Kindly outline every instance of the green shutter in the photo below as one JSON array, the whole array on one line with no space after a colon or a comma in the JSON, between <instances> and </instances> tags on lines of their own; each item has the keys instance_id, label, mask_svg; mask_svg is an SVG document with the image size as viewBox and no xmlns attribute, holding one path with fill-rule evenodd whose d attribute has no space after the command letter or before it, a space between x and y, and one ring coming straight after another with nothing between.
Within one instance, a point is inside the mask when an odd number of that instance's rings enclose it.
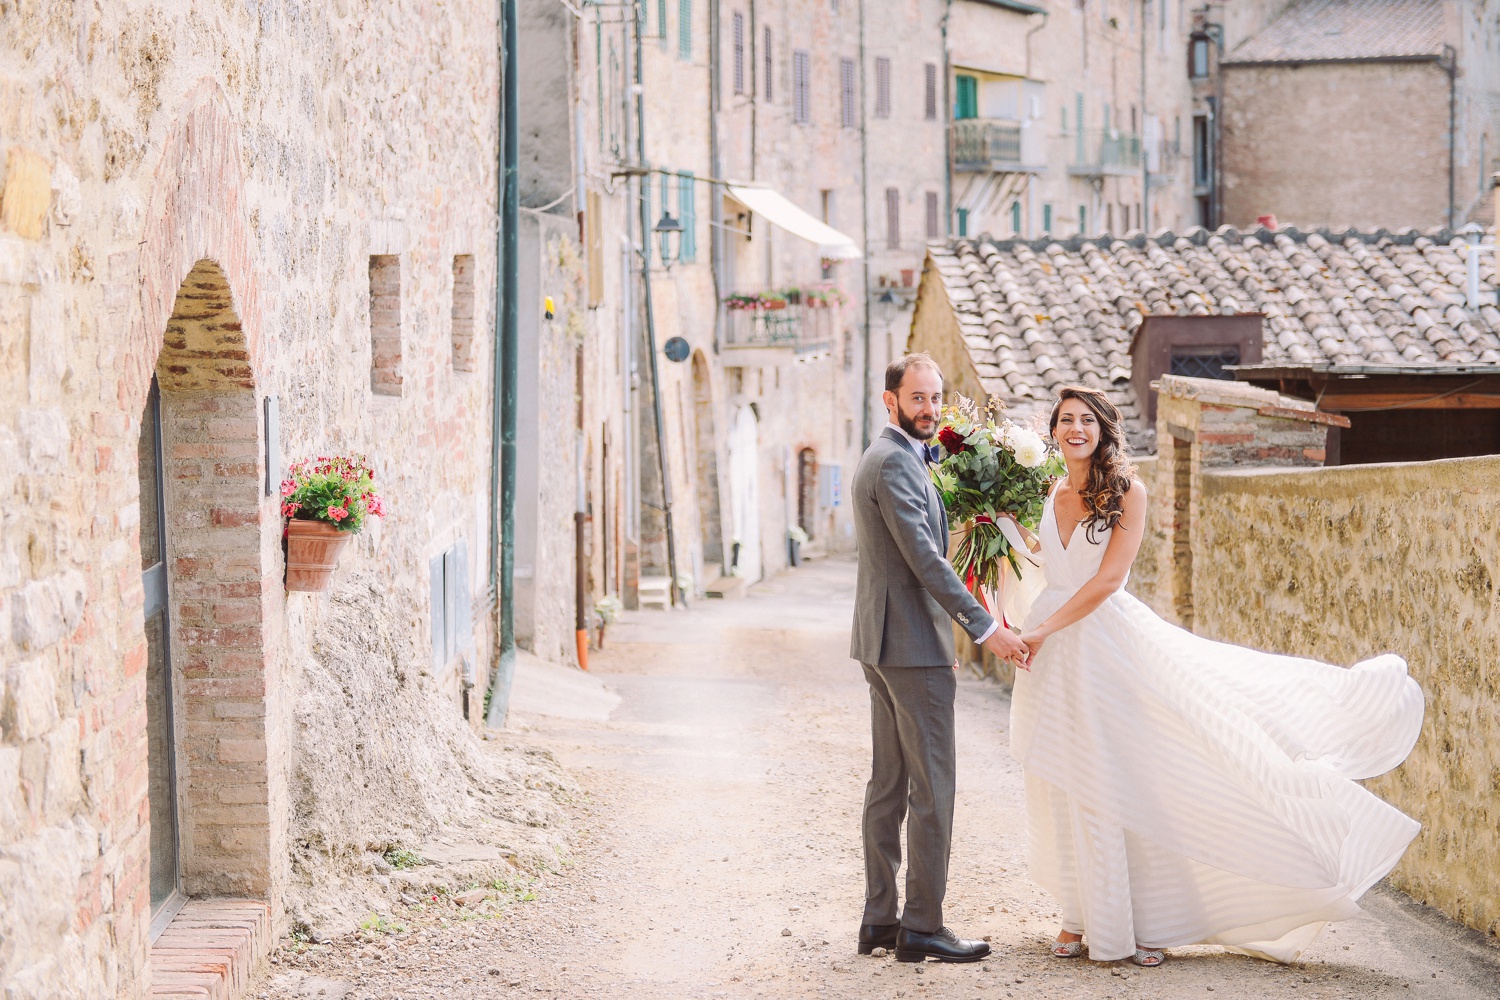
<instances>
[{"instance_id":1,"label":"green shutter","mask_svg":"<svg viewBox=\"0 0 1500 1000\"><path fill-rule=\"evenodd\" d=\"M957 208L957 214L958 236L962 238L967 236L969 210L965 208Z\"/></svg>"},{"instance_id":2,"label":"green shutter","mask_svg":"<svg viewBox=\"0 0 1500 1000\"><path fill-rule=\"evenodd\" d=\"M660 177L660 196L663 213L670 212L670 175L663 173ZM671 250L669 243L669 237L663 233L659 238L659 255L664 263L668 260Z\"/></svg>"},{"instance_id":3,"label":"green shutter","mask_svg":"<svg viewBox=\"0 0 1500 1000\"><path fill-rule=\"evenodd\" d=\"M694 173L683 171L679 178L679 207L683 229L680 246L680 260L685 263L693 263L696 258L696 229Z\"/></svg>"},{"instance_id":4,"label":"green shutter","mask_svg":"<svg viewBox=\"0 0 1500 1000\"><path fill-rule=\"evenodd\" d=\"M978 117L977 102L977 78L962 74L956 76L956 99L954 116L956 120L974 119Z\"/></svg>"},{"instance_id":5,"label":"green shutter","mask_svg":"<svg viewBox=\"0 0 1500 1000\"><path fill-rule=\"evenodd\" d=\"M1043 204L1043 232L1050 235L1052 228L1053 206L1049 203Z\"/></svg>"},{"instance_id":6,"label":"green shutter","mask_svg":"<svg viewBox=\"0 0 1500 1000\"><path fill-rule=\"evenodd\" d=\"M679 0L679 19L678 30L679 58L683 60L690 60L692 56L692 0Z\"/></svg>"},{"instance_id":7,"label":"green shutter","mask_svg":"<svg viewBox=\"0 0 1500 1000\"><path fill-rule=\"evenodd\" d=\"M1075 144L1076 162L1080 164L1085 163L1085 135L1084 95L1079 91L1075 96Z\"/></svg>"},{"instance_id":8,"label":"green shutter","mask_svg":"<svg viewBox=\"0 0 1500 1000\"><path fill-rule=\"evenodd\" d=\"M1021 206L1018 200L1012 202L1011 209L1011 223L1013 232L1019 235L1021 231Z\"/></svg>"},{"instance_id":9,"label":"green shutter","mask_svg":"<svg viewBox=\"0 0 1500 1000\"><path fill-rule=\"evenodd\" d=\"M1087 235L1087 226L1086 205L1078 205L1079 231L1080 235Z\"/></svg>"}]
</instances>

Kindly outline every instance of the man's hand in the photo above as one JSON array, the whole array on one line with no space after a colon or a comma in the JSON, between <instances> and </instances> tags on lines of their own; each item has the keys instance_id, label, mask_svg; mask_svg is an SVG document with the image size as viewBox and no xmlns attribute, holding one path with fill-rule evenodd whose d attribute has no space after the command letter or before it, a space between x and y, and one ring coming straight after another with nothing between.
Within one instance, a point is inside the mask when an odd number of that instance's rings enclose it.
<instances>
[{"instance_id":1,"label":"man's hand","mask_svg":"<svg viewBox=\"0 0 1500 1000\"><path fill-rule=\"evenodd\" d=\"M1021 638L1009 629L1002 627L996 629L984 644L992 653L1002 660L1013 662L1018 667L1029 669L1029 664L1031 652Z\"/></svg>"}]
</instances>

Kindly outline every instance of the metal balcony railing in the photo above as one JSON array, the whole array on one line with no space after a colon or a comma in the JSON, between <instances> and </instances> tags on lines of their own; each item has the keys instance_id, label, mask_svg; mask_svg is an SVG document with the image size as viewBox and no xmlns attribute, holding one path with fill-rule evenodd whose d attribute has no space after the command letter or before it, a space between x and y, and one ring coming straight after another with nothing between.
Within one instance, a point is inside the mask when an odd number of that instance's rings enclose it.
<instances>
[{"instance_id":1,"label":"metal balcony railing","mask_svg":"<svg viewBox=\"0 0 1500 1000\"><path fill-rule=\"evenodd\" d=\"M1022 161L1022 128L1019 123L992 119L966 119L953 122L952 141L954 170L965 172L990 170L1001 164L1019 165Z\"/></svg>"},{"instance_id":2,"label":"metal balcony railing","mask_svg":"<svg viewBox=\"0 0 1500 1000\"><path fill-rule=\"evenodd\" d=\"M793 296L794 300L777 307L727 308L724 347L736 349L787 349L800 356L830 352L833 342L833 333L840 308L836 301L804 299L800 296Z\"/></svg>"},{"instance_id":3,"label":"metal balcony railing","mask_svg":"<svg viewBox=\"0 0 1500 1000\"><path fill-rule=\"evenodd\" d=\"M1075 135L1075 149L1073 163L1070 167L1070 173L1086 175L1100 175L1129 174L1138 172L1142 165L1142 142L1140 134L1112 130L1087 130Z\"/></svg>"}]
</instances>

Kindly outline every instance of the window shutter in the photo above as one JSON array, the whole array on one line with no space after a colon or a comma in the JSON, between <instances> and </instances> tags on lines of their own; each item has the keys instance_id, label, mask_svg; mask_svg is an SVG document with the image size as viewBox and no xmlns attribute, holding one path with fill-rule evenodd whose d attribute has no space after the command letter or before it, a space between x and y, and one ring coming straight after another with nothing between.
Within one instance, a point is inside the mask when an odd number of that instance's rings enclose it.
<instances>
[{"instance_id":1,"label":"window shutter","mask_svg":"<svg viewBox=\"0 0 1500 1000\"><path fill-rule=\"evenodd\" d=\"M793 104L794 122L801 124L810 123L810 103L809 94L810 56L806 50L793 50Z\"/></svg>"},{"instance_id":2,"label":"window shutter","mask_svg":"<svg viewBox=\"0 0 1500 1000\"><path fill-rule=\"evenodd\" d=\"M734 13L732 19L733 71L733 92L737 95L745 94L745 49L744 18L742 14Z\"/></svg>"},{"instance_id":3,"label":"window shutter","mask_svg":"<svg viewBox=\"0 0 1500 1000\"><path fill-rule=\"evenodd\" d=\"M932 121L937 119L937 65L933 63L927 63L924 68L925 84L924 109L924 119Z\"/></svg>"},{"instance_id":4,"label":"window shutter","mask_svg":"<svg viewBox=\"0 0 1500 1000\"><path fill-rule=\"evenodd\" d=\"M1085 163L1085 118L1084 95L1080 92L1075 94L1075 161L1080 164Z\"/></svg>"},{"instance_id":5,"label":"window shutter","mask_svg":"<svg viewBox=\"0 0 1500 1000\"><path fill-rule=\"evenodd\" d=\"M1078 205L1079 233L1082 235L1088 235L1087 224L1086 206Z\"/></svg>"},{"instance_id":6,"label":"window shutter","mask_svg":"<svg viewBox=\"0 0 1500 1000\"><path fill-rule=\"evenodd\" d=\"M1052 230L1052 226L1053 206L1049 203L1043 204L1043 234L1050 234Z\"/></svg>"},{"instance_id":7,"label":"window shutter","mask_svg":"<svg viewBox=\"0 0 1500 1000\"><path fill-rule=\"evenodd\" d=\"M651 184L649 175L641 178L640 192L646 231L643 235L642 245L648 264L651 253L651 236L650 229L656 223L652 211Z\"/></svg>"},{"instance_id":8,"label":"window shutter","mask_svg":"<svg viewBox=\"0 0 1500 1000\"><path fill-rule=\"evenodd\" d=\"M958 237L963 238L968 236L968 222L969 210L965 208L957 208L956 213L957 217Z\"/></svg>"},{"instance_id":9,"label":"window shutter","mask_svg":"<svg viewBox=\"0 0 1500 1000\"><path fill-rule=\"evenodd\" d=\"M878 57L875 62L876 91L875 118L889 118L891 111L891 62L889 58L883 57Z\"/></svg>"},{"instance_id":10,"label":"window shutter","mask_svg":"<svg viewBox=\"0 0 1500 1000\"><path fill-rule=\"evenodd\" d=\"M670 187L671 175L663 173L660 177L660 195L662 210L666 214L670 209ZM659 253L663 263L667 262L670 253L670 249L667 236L663 233L659 238ZM653 228L655 224L653 220L652 224Z\"/></svg>"},{"instance_id":11,"label":"window shutter","mask_svg":"<svg viewBox=\"0 0 1500 1000\"><path fill-rule=\"evenodd\" d=\"M764 85L763 90L765 99L768 103L774 100L773 87L773 40L771 28L767 27L764 31L763 39L764 67Z\"/></svg>"},{"instance_id":12,"label":"window shutter","mask_svg":"<svg viewBox=\"0 0 1500 1000\"><path fill-rule=\"evenodd\" d=\"M692 0L679 0L679 15L678 34L679 58L683 60L690 60L692 56Z\"/></svg>"},{"instance_id":13,"label":"window shutter","mask_svg":"<svg viewBox=\"0 0 1500 1000\"><path fill-rule=\"evenodd\" d=\"M977 117L977 78L966 75L957 75L956 80L956 96L954 116L956 120L972 119Z\"/></svg>"},{"instance_id":14,"label":"window shutter","mask_svg":"<svg viewBox=\"0 0 1500 1000\"><path fill-rule=\"evenodd\" d=\"M899 203L900 197L898 188L886 188L887 234L887 245L889 249L900 249Z\"/></svg>"},{"instance_id":15,"label":"window shutter","mask_svg":"<svg viewBox=\"0 0 1500 1000\"><path fill-rule=\"evenodd\" d=\"M937 192L926 192L926 233L929 240L939 239L939 201Z\"/></svg>"},{"instance_id":16,"label":"window shutter","mask_svg":"<svg viewBox=\"0 0 1500 1000\"><path fill-rule=\"evenodd\" d=\"M847 59L840 59L840 123L842 127L851 128L856 125L855 104L855 66L853 60Z\"/></svg>"},{"instance_id":17,"label":"window shutter","mask_svg":"<svg viewBox=\"0 0 1500 1000\"><path fill-rule=\"evenodd\" d=\"M1011 225L1014 234L1021 235L1021 205L1019 201L1013 201L1011 207Z\"/></svg>"},{"instance_id":18,"label":"window shutter","mask_svg":"<svg viewBox=\"0 0 1500 1000\"><path fill-rule=\"evenodd\" d=\"M695 174L685 171L679 175L679 208L683 230L680 245L680 260L685 263L693 263L696 258Z\"/></svg>"},{"instance_id":19,"label":"window shutter","mask_svg":"<svg viewBox=\"0 0 1500 1000\"><path fill-rule=\"evenodd\" d=\"M667 14L667 0L657 0L658 36L661 44L665 47L668 37Z\"/></svg>"}]
</instances>

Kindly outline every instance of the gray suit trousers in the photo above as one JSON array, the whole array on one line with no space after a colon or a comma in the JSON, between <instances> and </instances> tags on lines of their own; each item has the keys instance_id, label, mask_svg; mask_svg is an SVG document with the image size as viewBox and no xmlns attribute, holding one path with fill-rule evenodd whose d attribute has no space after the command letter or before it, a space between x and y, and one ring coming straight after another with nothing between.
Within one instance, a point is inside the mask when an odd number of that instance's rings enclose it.
<instances>
[{"instance_id":1,"label":"gray suit trousers","mask_svg":"<svg viewBox=\"0 0 1500 1000\"><path fill-rule=\"evenodd\" d=\"M865 793L863 833L867 886L863 923L881 925L899 924L918 933L931 933L943 926L942 905L946 891L954 811L956 759L954 713L957 674L952 667L885 667L862 664L870 687L873 748L872 774ZM907 822L907 868L905 905L898 922L897 873L901 863L900 829L904 818Z\"/></svg>"}]
</instances>

